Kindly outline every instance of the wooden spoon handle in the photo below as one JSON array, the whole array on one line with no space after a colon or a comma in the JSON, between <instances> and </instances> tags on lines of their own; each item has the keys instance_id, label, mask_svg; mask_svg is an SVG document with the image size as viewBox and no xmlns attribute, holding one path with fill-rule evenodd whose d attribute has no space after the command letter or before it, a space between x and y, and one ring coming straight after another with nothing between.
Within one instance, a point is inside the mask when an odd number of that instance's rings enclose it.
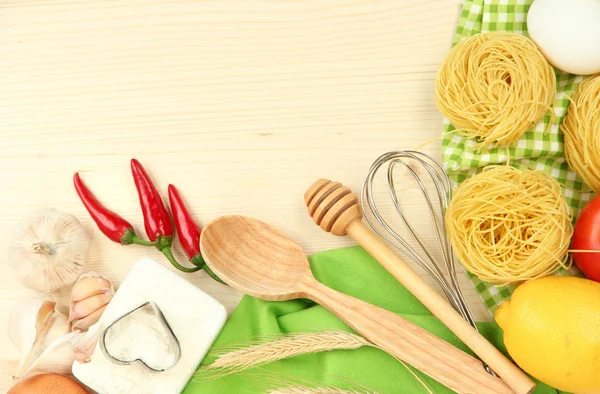
<instances>
[{"instance_id":1,"label":"wooden spoon handle","mask_svg":"<svg viewBox=\"0 0 600 394\"><path fill-rule=\"evenodd\" d=\"M391 312L329 288L311 278L299 284L300 296L311 299L325 307L350 326L358 333L383 350L395 357L409 364L460 394L481 394L514 393L501 379L492 376L485 371L482 362L446 342L411 322Z\"/></svg>"}]
</instances>

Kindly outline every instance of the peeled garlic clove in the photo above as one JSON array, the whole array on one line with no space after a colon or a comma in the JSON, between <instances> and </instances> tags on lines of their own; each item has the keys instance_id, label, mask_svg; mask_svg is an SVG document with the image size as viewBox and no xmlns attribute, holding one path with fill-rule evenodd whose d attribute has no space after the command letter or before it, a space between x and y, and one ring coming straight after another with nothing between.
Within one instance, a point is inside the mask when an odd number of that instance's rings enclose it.
<instances>
[{"instance_id":1,"label":"peeled garlic clove","mask_svg":"<svg viewBox=\"0 0 600 394\"><path fill-rule=\"evenodd\" d=\"M69 333L70 327L67 316L60 313L55 310L56 303L54 301L33 299L19 303L14 307L9 320L9 334L16 346L20 348L22 355L15 374L16 377L22 377L31 370L31 368L57 338Z\"/></svg>"},{"instance_id":2,"label":"peeled garlic clove","mask_svg":"<svg viewBox=\"0 0 600 394\"><path fill-rule=\"evenodd\" d=\"M107 305L95 311L82 319L76 320L72 322L72 331L77 331L75 330L84 331L90 327L98 322L103 313L107 306Z\"/></svg>"},{"instance_id":3,"label":"peeled garlic clove","mask_svg":"<svg viewBox=\"0 0 600 394\"><path fill-rule=\"evenodd\" d=\"M114 294L114 290L111 282L103 276L95 272L88 272L80 276L75 283L71 291L71 303L79 301L99 294L106 293Z\"/></svg>"},{"instance_id":4,"label":"peeled garlic clove","mask_svg":"<svg viewBox=\"0 0 600 394\"><path fill-rule=\"evenodd\" d=\"M108 304L112 298L112 294L102 293L101 294L95 295L72 304L70 314L70 319L71 321L84 318L104 306Z\"/></svg>"},{"instance_id":5,"label":"peeled garlic clove","mask_svg":"<svg viewBox=\"0 0 600 394\"><path fill-rule=\"evenodd\" d=\"M82 274L85 259L90 243L90 238L78 220L72 215L60 212L50 208L45 208L35 212L14 231L9 248L9 262L23 285L29 288L41 291L53 291L73 283Z\"/></svg>"}]
</instances>

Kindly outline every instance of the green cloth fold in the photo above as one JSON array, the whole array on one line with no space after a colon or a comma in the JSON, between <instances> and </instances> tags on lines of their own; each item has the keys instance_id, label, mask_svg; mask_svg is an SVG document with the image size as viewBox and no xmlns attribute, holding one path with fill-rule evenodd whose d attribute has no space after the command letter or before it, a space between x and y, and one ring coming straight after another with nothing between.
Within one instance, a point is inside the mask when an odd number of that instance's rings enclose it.
<instances>
[{"instance_id":1,"label":"green cloth fold","mask_svg":"<svg viewBox=\"0 0 600 394\"><path fill-rule=\"evenodd\" d=\"M208 381L193 378L184 391L185 394L265 393L272 389L289 386L308 381L312 387L335 387L363 391L372 390L382 394L403 393L417 394L428 392L403 365L391 356L378 349L363 347L356 350L341 350L297 356L244 372ZM350 247L319 253L309 258L314 275L321 282L337 290L394 312L415 323L456 346L472 354L461 342L410 293L388 273L361 247ZM346 325L324 308L307 300L297 300L281 302L267 302L246 295L229 320L213 346L213 351L232 343L241 344L260 335L335 330L351 331ZM499 349L506 354L502 341L502 330L494 323L478 323L479 330ZM413 369L434 393L453 393L449 389L423 374ZM535 394L558 393L555 389L539 383ZM202 364L210 364L215 358L210 353Z\"/></svg>"}]
</instances>

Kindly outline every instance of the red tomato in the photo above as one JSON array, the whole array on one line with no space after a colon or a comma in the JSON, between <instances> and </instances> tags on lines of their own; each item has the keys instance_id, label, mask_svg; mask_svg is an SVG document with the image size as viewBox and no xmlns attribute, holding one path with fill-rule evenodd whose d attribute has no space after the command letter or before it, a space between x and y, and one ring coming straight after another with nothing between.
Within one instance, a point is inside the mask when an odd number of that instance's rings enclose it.
<instances>
[{"instance_id":1,"label":"red tomato","mask_svg":"<svg viewBox=\"0 0 600 394\"><path fill-rule=\"evenodd\" d=\"M574 232L571 245L571 249L584 250L600 250L600 195L591 200L583 209L575 224ZM578 268L590 279L600 282L600 253L572 253L573 257Z\"/></svg>"}]
</instances>

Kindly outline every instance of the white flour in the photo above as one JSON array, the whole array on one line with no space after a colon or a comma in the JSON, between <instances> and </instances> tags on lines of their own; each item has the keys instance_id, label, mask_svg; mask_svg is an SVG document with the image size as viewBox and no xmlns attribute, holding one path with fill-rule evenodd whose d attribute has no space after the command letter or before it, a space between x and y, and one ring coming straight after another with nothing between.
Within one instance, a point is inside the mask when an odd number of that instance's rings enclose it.
<instances>
[{"instance_id":1,"label":"white flour","mask_svg":"<svg viewBox=\"0 0 600 394\"><path fill-rule=\"evenodd\" d=\"M115 358L125 361L142 360L150 367L156 370L166 369L175 362L177 351L176 343L171 339L172 335L155 314L151 306L147 305L120 320L107 331L105 342L106 349Z\"/></svg>"}]
</instances>

